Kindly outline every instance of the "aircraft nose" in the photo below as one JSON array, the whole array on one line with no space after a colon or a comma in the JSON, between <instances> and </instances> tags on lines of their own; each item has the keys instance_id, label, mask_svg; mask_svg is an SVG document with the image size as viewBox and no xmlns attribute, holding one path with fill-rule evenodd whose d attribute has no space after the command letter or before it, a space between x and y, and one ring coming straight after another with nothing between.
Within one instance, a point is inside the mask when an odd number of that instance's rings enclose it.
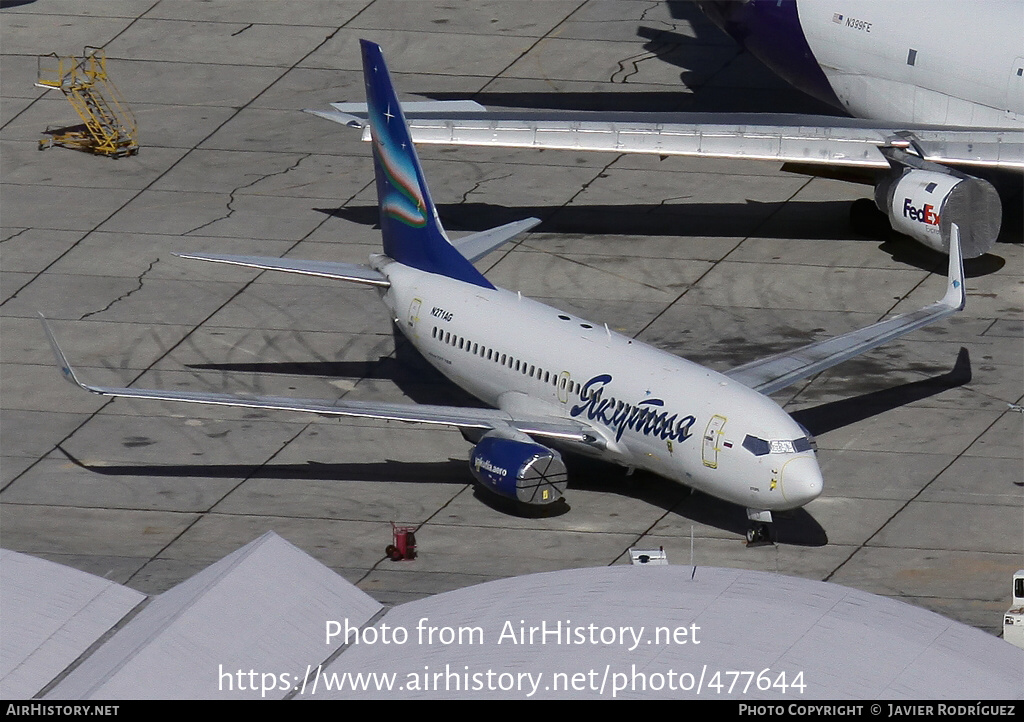
<instances>
[{"instance_id":1,"label":"aircraft nose","mask_svg":"<svg viewBox=\"0 0 1024 722\"><path fill-rule=\"evenodd\" d=\"M783 467L780 474L781 487L783 496L787 502L799 506L803 506L819 496L823 489L823 481L820 469L815 459L810 456L799 456L788 461Z\"/></svg>"}]
</instances>

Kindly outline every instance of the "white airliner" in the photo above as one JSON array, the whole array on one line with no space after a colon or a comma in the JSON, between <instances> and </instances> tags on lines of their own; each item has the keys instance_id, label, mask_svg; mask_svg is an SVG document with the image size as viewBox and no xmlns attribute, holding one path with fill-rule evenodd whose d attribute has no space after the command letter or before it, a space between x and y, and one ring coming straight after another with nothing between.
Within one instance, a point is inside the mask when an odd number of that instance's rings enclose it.
<instances>
[{"instance_id":1,"label":"white airliner","mask_svg":"<svg viewBox=\"0 0 1024 722\"><path fill-rule=\"evenodd\" d=\"M771 512L798 508L821 495L823 484L812 441L802 427L765 395L964 308L965 297L958 231L954 226L946 292L940 301L921 310L884 320L860 330L718 373L580 318L493 286L471 263L538 222L531 218L450 243L440 224L379 46L361 41L384 253L370 257L369 265L210 254L181 254L187 258L338 279L377 287L397 327L434 367L494 409L338 400L333 401L91 386L79 381L44 320L45 329L65 378L87 390L102 395L296 411L455 426L475 444L469 460L473 476L487 489L527 505L547 505L562 499L567 485L566 467L555 447L601 458L626 467L645 469L746 508L751 524L747 540L758 544L771 538Z\"/></svg>"},{"instance_id":2,"label":"white airliner","mask_svg":"<svg viewBox=\"0 0 1024 722\"><path fill-rule=\"evenodd\" d=\"M564 149L781 161L787 170L873 184L875 212L867 200L853 205L855 223L881 210L896 230L934 249L948 253L950 225L959 225L964 257L976 257L990 250L1000 232L1003 205L992 181L1008 175L1013 179L999 190L1019 195L1024 163L1024 0L902 2L895 0L726 0L697 3L711 19L791 84L851 114L854 118L783 114L692 113L628 113L489 110L475 103L416 103L408 117L416 143ZM307 111L346 125L365 126L365 105L336 102L334 111Z\"/></svg>"}]
</instances>

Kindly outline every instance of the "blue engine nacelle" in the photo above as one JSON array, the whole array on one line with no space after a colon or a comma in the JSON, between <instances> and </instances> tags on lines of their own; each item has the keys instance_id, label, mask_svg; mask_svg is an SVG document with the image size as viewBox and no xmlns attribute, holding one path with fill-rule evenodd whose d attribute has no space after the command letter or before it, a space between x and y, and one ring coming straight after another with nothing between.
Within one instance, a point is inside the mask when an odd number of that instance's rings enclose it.
<instances>
[{"instance_id":1,"label":"blue engine nacelle","mask_svg":"<svg viewBox=\"0 0 1024 722\"><path fill-rule=\"evenodd\" d=\"M470 456L470 472L486 488L502 496L530 505L546 505L562 499L567 485L567 474L565 465L559 453L532 441L524 435L524 440L508 438L491 433L485 435L476 446Z\"/></svg>"}]
</instances>

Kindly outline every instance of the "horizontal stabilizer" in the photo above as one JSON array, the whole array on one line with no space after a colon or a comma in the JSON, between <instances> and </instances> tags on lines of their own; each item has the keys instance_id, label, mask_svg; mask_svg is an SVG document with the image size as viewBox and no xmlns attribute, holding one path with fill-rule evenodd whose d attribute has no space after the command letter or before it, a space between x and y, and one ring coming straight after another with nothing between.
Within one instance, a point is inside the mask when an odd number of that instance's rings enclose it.
<instances>
[{"instance_id":1,"label":"horizontal stabilizer","mask_svg":"<svg viewBox=\"0 0 1024 722\"><path fill-rule=\"evenodd\" d=\"M94 386L83 383L77 376L58 344L45 318L40 316L46 334L62 374L71 383L89 392L104 396L146 399L188 403L311 413L329 416L368 418L440 425L472 429L489 429L511 427L528 434L547 438L598 443L598 439L587 426L574 420L548 417L516 416L497 409L432 405L390 403L371 401L321 400L267 396Z\"/></svg>"},{"instance_id":2,"label":"horizontal stabilizer","mask_svg":"<svg viewBox=\"0 0 1024 722\"><path fill-rule=\"evenodd\" d=\"M541 224L541 219L531 217L470 235L452 242L458 251L470 261L474 262L484 257L505 243Z\"/></svg>"},{"instance_id":3,"label":"horizontal stabilizer","mask_svg":"<svg viewBox=\"0 0 1024 722\"><path fill-rule=\"evenodd\" d=\"M390 287L390 282L382 273L364 265L334 262L303 260L269 257L225 255L220 254L177 253L176 255L182 258L234 265L266 270L272 270L348 281L383 287Z\"/></svg>"},{"instance_id":4,"label":"horizontal stabilizer","mask_svg":"<svg viewBox=\"0 0 1024 722\"><path fill-rule=\"evenodd\" d=\"M962 258L958 225L952 223L950 237L950 253L946 292L941 300L917 311L890 318L849 333L739 366L724 373L729 377L764 394L772 393L915 330L947 317L963 309L966 301Z\"/></svg>"},{"instance_id":5,"label":"horizontal stabilizer","mask_svg":"<svg viewBox=\"0 0 1024 722\"><path fill-rule=\"evenodd\" d=\"M486 107L472 100L450 100L446 101L424 101L402 102L402 108L407 118L423 114L448 112L455 113L484 113L488 112ZM364 102L336 102L329 105L337 111L362 117L365 120L368 116L368 105Z\"/></svg>"},{"instance_id":6,"label":"horizontal stabilizer","mask_svg":"<svg viewBox=\"0 0 1024 722\"><path fill-rule=\"evenodd\" d=\"M363 128L366 124L366 120L355 115L338 111L329 111L313 109L303 109L303 112L344 125L356 128ZM369 140L368 130L367 135L363 140Z\"/></svg>"},{"instance_id":7,"label":"horizontal stabilizer","mask_svg":"<svg viewBox=\"0 0 1024 722\"><path fill-rule=\"evenodd\" d=\"M462 115L488 112L485 107L471 100L455 100L451 101L428 101L406 102L401 105L408 119L422 115L438 114L445 115L455 114ZM368 124L368 105L364 102L338 102L330 104L333 110L327 111L312 109L304 109L303 112L335 122L357 128L362 128ZM370 140L368 131L365 139Z\"/></svg>"}]
</instances>

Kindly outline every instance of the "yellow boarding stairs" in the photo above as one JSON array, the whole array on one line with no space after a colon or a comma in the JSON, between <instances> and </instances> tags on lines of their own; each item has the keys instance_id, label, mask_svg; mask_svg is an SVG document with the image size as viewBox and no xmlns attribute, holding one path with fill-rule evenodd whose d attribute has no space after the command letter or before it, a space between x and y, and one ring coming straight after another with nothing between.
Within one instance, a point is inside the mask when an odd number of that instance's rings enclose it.
<instances>
[{"instance_id":1,"label":"yellow boarding stairs","mask_svg":"<svg viewBox=\"0 0 1024 722\"><path fill-rule=\"evenodd\" d=\"M80 127L58 129L39 141L39 150L55 145L74 148L114 158L138 154L137 124L134 116L117 89L109 79L106 72L104 50L87 45L80 60L72 56L60 57L55 53L38 57L37 87L61 90L71 103L84 123L85 130Z\"/></svg>"}]
</instances>

